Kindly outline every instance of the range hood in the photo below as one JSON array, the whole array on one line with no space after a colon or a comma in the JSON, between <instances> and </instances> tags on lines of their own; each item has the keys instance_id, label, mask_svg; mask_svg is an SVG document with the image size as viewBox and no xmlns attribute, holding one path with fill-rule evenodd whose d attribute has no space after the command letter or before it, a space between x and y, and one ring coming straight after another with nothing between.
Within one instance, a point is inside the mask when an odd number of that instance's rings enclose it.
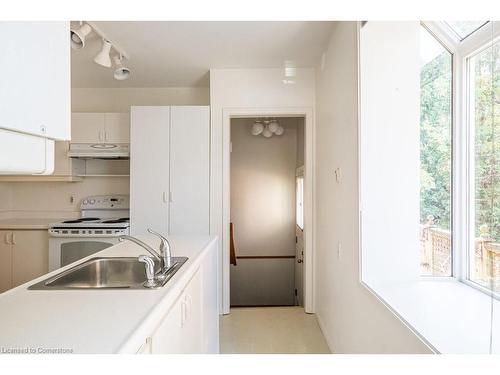
<instances>
[{"instance_id":1,"label":"range hood","mask_svg":"<svg viewBox=\"0 0 500 375\"><path fill-rule=\"evenodd\" d=\"M68 152L68 156L72 158L89 159L129 159L130 155L129 144L91 144L75 143L71 143Z\"/></svg>"}]
</instances>

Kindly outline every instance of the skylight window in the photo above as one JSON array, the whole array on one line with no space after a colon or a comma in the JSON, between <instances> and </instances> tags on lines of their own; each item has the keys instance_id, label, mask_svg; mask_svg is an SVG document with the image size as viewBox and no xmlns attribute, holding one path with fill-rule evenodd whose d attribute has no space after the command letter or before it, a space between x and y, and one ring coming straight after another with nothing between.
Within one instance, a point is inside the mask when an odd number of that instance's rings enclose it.
<instances>
[{"instance_id":1,"label":"skylight window","mask_svg":"<svg viewBox=\"0 0 500 375\"><path fill-rule=\"evenodd\" d=\"M446 23L449 27L456 35L461 42L463 40L472 34L490 21L446 21Z\"/></svg>"}]
</instances>

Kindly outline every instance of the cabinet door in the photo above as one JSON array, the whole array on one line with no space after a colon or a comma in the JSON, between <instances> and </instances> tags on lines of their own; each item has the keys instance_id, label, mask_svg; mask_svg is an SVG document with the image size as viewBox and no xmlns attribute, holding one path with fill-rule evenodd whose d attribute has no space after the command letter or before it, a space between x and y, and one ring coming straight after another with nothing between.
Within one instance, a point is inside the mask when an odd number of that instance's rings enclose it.
<instances>
[{"instance_id":1,"label":"cabinet door","mask_svg":"<svg viewBox=\"0 0 500 375\"><path fill-rule=\"evenodd\" d=\"M30 230L28 231L13 231L12 246L12 278L14 287L36 278L48 272L48 233L44 230Z\"/></svg>"},{"instance_id":2,"label":"cabinet door","mask_svg":"<svg viewBox=\"0 0 500 375\"><path fill-rule=\"evenodd\" d=\"M174 354L185 353L183 342L184 338L183 327L183 319L185 312L185 304L184 300L185 296L183 293L177 300L154 333L151 340L151 347L150 349L152 354Z\"/></svg>"},{"instance_id":3,"label":"cabinet door","mask_svg":"<svg viewBox=\"0 0 500 375\"><path fill-rule=\"evenodd\" d=\"M104 141L107 143L130 143L130 115L127 113L105 113L105 128Z\"/></svg>"},{"instance_id":4,"label":"cabinet door","mask_svg":"<svg viewBox=\"0 0 500 375\"><path fill-rule=\"evenodd\" d=\"M2 22L0 24L0 44L1 48L0 69L2 76L0 80L0 128L4 127L10 129L43 136L60 140L69 140L70 134L71 87L70 80L70 57L69 22L64 21L36 22Z\"/></svg>"},{"instance_id":5,"label":"cabinet door","mask_svg":"<svg viewBox=\"0 0 500 375\"><path fill-rule=\"evenodd\" d=\"M8 231L0 231L0 293L4 292L12 287L12 247L10 243L12 232Z\"/></svg>"},{"instance_id":6,"label":"cabinet door","mask_svg":"<svg viewBox=\"0 0 500 375\"><path fill-rule=\"evenodd\" d=\"M203 319L202 302L203 298L202 291L202 282L201 271L198 270L185 290L185 294L184 299L185 307L182 336L183 353L200 354L204 352L203 327Z\"/></svg>"},{"instance_id":7,"label":"cabinet door","mask_svg":"<svg viewBox=\"0 0 500 375\"><path fill-rule=\"evenodd\" d=\"M209 234L209 123L209 106L172 106L171 114L170 134L171 138L170 163L170 189L171 193L169 234L181 235L188 234Z\"/></svg>"},{"instance_id":8,"label":"cabinet door","mask_svg":"<svg viewBox=\"0 0 500 375\"><path fill-rule=\"evenodd\" d=\"M100 143L104 142L104 136L105 126L104 128L105 117L105 113L72 113L71 130L71 143Z\"/></svg>"},{"instance_id":9,"label":"cabinet door","mask_svg":"<svg viewBox=\"0 0 500 375\"><path fill-rule=\"evenodd\" d=\"M166 235L168 229L168 193L169 171L169 137L170 107L131 107L130 175L130 230L132 235L144 234L149 227Z\"/></svg>"}]
</instances>

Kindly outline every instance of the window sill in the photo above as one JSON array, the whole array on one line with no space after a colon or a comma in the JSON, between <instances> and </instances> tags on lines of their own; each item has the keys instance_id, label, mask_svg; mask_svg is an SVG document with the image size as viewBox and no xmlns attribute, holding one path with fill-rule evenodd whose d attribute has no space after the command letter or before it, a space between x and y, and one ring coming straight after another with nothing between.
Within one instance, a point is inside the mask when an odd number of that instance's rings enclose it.
<instances>
[{"instance_id":1,"label":"window sill","mask_svg":"<svg viewBox=\"0 0 500 375\"><path fill-rule=\"evenodd\" d=\"M439 280L433 278L429 280L423 279L419 281L387 285L377 285L362 283L369 290L400 318L433 350L437 353L470 354L490 354L490 332L494 332L492 340L492 353L500 353L500 301L493 299L484 293L453 278L446 278ZM491 331L491 318L493 314L493 330Z\"/></svg>"}]
</instances>

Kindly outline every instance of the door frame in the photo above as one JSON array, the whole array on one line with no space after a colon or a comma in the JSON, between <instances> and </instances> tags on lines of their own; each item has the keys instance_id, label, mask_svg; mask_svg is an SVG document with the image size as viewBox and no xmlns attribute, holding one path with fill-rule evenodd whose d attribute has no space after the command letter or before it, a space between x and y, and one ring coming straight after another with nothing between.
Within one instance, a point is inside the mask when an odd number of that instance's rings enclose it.
<instances>
[{"instance_id":1,"label":"door frame","mask_svg":"<svg viewBox=\"0 0 500 375\"><path fill-rule=\"evenodd\" d=\"M222 139L223 145L222 188L222 290L222 314L230 314L230 240L229 232L230 220L230 168L231 146L231 119L236 118L271 117L303 117L305 134L304 149L304 270L303 276L304 288L304 308L306 313L315 313L314 300L315 284L314 273L315 269L314 254L314 214L315 210L314 201L315 171L314 172L315 158L314 148L315 134L313 111L312 107L241 107L237 108L223 108L222 120L223 130Z\"/></svg>"}]
</instances>

